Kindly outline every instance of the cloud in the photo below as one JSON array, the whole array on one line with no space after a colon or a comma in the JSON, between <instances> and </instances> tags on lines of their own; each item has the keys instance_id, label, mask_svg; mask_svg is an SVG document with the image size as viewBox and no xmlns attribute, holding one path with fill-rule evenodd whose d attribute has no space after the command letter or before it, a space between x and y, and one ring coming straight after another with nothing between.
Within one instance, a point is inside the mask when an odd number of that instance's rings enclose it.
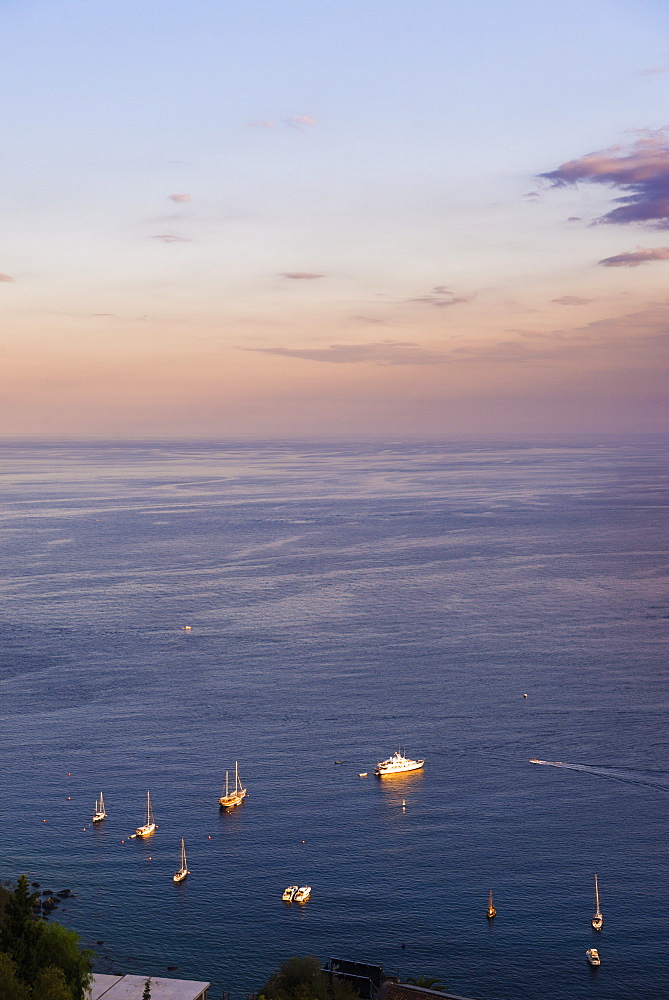
<instances>
[{"instance_id":1,"label":"cloud","mask_svg":"<svg viewBox=\"0 0 669 1000\"><path fill-rule=\"evenodd\" d=\"M333 344L326 348L303 349L275 347L245 349L261 353L339 364L365 363L385 366L439 364L445 363L450 358L442 352L428 350L412 342L399 342L385 341L362 344Z\"/></svg>"},{"instance_id":2,"label":"cloud","mask_svg":"<svg viewBox=\"0 0 669 1000\"><path fill-rule=\"evenodd\" d=\"M657 260L665 260L669 259L669 247L647 248L638 247L636 251L623 253L602 259L599 264L606 267L636 267Z\"/></svg>"},{"instance_id":3,"label":"cloud","mask_svg":"<svg viewBox=\"0 0 669 1000\"><path fill-rule=\"evenodd\" d=\"M175 193L168 196L169 200L171 200L177 203L185 203L189 202L191 198L190 194L186 193Z\"/></svg>"},{"instance_id":4,"label":"cloud","mask_svg":"<svg viewBox=\"0 0 669 1000\"><path fill-rule=\"evenodd\" d=\"M300 114L288 117L283 120L284 125L293 128L302 129L312 127L318 125L318 120L312 113L307 113L305 114Z\"/></svg>"},{"instance_id":5,"label":"cloud","mask_svg":"<svg viewBox=\"0 0 669 1000\"><path fill-rule=\"evenodd\" d=\"M568 223L569 222L574 222L581 221L581 217L575 216L571 216L567 218Z\"/></svg>"},{"instance_id":6,"label":"cloud","mask_svg":"<svg viewBox=\"0 0 669 1000\"><path fill-rule=\"evenodd\" d=\"M151 237L151 238L163 241L164 243L185 242L192 242L187 238L183 237L173 234L158 234Z\"/></svg>"},{"instance_id":7,"label":"cloud","mask_svg":"<svg viewBox=\"0 0 669 1000\"><path fill-rule=\"evenodd\" d=\"M409 302L425 304L431 305L439 308L443 308L471 301L471 296L457 296L445 286L439 285L433 288L429 294L410 299Z\"/></svg>"},{"instance_id":8,"label":"cloud","mask_svg":"<svg viewBox=\"0 0 669 1000\"><path fill-rule=\"evenodd\" d=\"M599 184L615 188L626 193L613 200L617 206L596 221L603 223L620 224L639 223L662 229L669 228L669 133L665 129L643 135L628 147L616 146L564 163L555 170L538 175L558 187L583 183Z\"/></svg>"},{"instance_id":9,"label":"cloud","mask_svg":"<svg viewBox=\"0 0 669 1000\"><path fill-rule=\"evenodd\" d=\"M280 276L285 278L297 280L311 280L325 277L325 274L321 273L303 272L287 272L280 275Z\"/></svg>"},{"instance_id":10,"label":"cloud","mask_svg":"<svg viewBox=\"0 0 669 1000\"><path fill-rule=\"evenodd\" d=\"M592 300L571 295L566 295L552 300L552 302L566 306L577 306L590 304Z\"/></svg>"},{"instance_id":11,"label":"cloud","mask_svg":"<svg viewBox=\"0 0 669 1000\"><path fill-rule=\"evenodd\" d=\"M660 364L659 355L669 336L669 310L666 304L659 304L638 312L596 320L580 327L547 331L509 331L522 338L492 343L473 342L439 350L424 347L414 342L378 341L359 344L333 344L323 348L293 348L289 347L241 348L242 350L288 358L335 364L363 364L387 367L403 366L480 365L552 363L602 366L607 369L616 364L622 367L642 364L655 371Z\"/></svg>"},{"instance_id":12,"label":"cloud","mask_svg":"<svg viewBox=\"0 0 669 1000\"><path fill-rule=\"evenodd\" d=\"M247 123L247 127L271 129L275 128L276 126L274 122L265 120L255 120Z\"/></svg>"},{"instance_id":13,"label":"cloud","mask_svg":"<svg viewBox=\"0 0 669 1000\"><path fill-rule=\"evenodd\" d=\"M0 273L0 283L12 283L14 282L14 278L9 275L4 273Z\"/></svg>"}]
</instances>

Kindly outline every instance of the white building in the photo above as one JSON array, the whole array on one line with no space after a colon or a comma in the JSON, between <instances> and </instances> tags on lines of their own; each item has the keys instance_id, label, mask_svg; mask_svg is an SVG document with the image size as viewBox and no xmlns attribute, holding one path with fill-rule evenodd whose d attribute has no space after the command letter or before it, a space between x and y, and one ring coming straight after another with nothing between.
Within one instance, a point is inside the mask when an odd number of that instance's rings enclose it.
<instances>
[{"instance_id":1,"label":"white building","mask_svg":"<svg viewBox=\"0 0 669 1000\"><path fill-rule=\"evenodd\" d=\"M89 1000L141 1000L147 979L150 978L150 988L151 1000L207 1000L207 991L211 983L154 977L131 975L119 976L115 975L93 974Z\"/></svg>"}]
</instances>

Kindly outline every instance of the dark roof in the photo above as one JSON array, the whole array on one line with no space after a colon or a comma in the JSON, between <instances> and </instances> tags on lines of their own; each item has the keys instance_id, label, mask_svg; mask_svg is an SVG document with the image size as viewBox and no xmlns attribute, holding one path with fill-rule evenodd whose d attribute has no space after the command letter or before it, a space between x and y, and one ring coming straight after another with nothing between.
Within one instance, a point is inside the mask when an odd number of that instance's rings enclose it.
<instances>
[{"instance_id":1,"label":"dark roof","mask_svg":"<svg viewBox=\"0 0 669 1000\"><path fill-rule=\"evenodd\" d=\"M423 988L406 983L390 983L382 994L383 1000L429 1000L429 998L441 998L441 1000L471 1000L471 998L466 998L450 992Z\"/></svg>"}]
</instances>

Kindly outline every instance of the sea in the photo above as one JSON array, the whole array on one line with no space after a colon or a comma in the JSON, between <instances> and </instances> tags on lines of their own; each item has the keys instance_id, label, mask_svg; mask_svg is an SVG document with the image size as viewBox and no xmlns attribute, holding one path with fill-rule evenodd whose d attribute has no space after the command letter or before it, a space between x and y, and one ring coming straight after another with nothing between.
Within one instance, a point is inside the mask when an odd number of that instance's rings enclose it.
<instances>
[{"instance_id":1,"label":"sea","mask_svg":"<svg viewBox=\"0 0 669 1000\"><path fill-rule=\"evenodd\" d=\"M411 443L6 442L0 447L2 572L0 595L0 880L27 874L39 892L72 890L50 917L76 930L95 954L95 970L209 981L211 1000L242 1000L259 991L277 965L296 954L380 964L389 976L435 978L445 989L475 1000L644 1000L669 996L669 770L667 646L667 441L650 437ZM426 762L422 771L378 779L373 766L399 749ZM236 760L248 794L241 807L221 813L217 800ZM158 829L148 841L130 838L142 819L150 790ZM283 904L282 891L291 884L313 887L305 905ZM599 877L603 932L590 929L595 873ZM183 836L191 875L174 885ZM109 818L95 827L90 816L102 790ZM584 952L597 946L602 966L590 968ZM485 919L490 890L498 916Z\"/></svg>"}]
</instances>

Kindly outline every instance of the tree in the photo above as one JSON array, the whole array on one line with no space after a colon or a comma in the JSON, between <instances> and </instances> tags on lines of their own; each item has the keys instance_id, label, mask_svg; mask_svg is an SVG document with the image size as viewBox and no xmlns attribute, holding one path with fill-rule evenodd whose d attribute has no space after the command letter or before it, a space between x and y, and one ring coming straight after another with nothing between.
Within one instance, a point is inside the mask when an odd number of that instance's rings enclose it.
<instances>
[{"instance_id":1,"label":"tree","mask_svg":"<svg viewBox=\"0 0 669 1000\"><path fill-rule=\"evenodd\" d=\"M422 975L417 978L407 978L406 982L421 988L430 989L434 989L441 992L444 988L439 979L434 977L428 978Z\"/></svg>"},{"instance_id":2,"label":"tree","mask_svg":"<svg viewBox=\"0 0 669 1000\"><path fill-rule=\"evenodd\" d=\"M30 996L29 988L19 980L17 973L16 964L8 954L0 952L0 1000L29 1000Z\"/></svg>"},{"instance_id":3,"label":"tree","mask_svg":"<svg viewBox=\"0 0 669 1000\"><path fill-rule=\"evenodd\" d=\"M73 996L71 991L68 986L63 970L54 966L40 970L32 992L32 996L33 1000L73 1000Z\"/></svg>"},{"instance_id":4,"label":"tree","mask_svg":"<svg viewBox=\"0 0 669 1000\"><path fill-rule=\"evenodd\" d=\"M37 893L30 893L27 876L23 875L19 878L16 888L5 904L3 924L0 928L0 949L9 954L16 964L16 970L19 980L30 986L35 982L40 966L37 955L44 926L33 919L32 907L37 897Z\"/></svg>"},{"instance_id":5,"label":"tree","mask_svg":"<svg viewBox=\"0 0 669 1000\"><path fill-rule=\"evenodd\" d=\"M261 992L260 1000L298 1000L357 1000L358 995L346 980L334 976L330 976L322 972L319 959L313 955L302 957L293 957L284 962L270 978Z\"/></svg>"},{"instance_id":6,"label":"tree","mask_svg":"<svg viewBox=\"0 0 669 1000\"><path fill-rule=\"evenodd\" d=\"M93 952L80 948L79 937L75 931L69 930L56 922L42 927L42 933L39 945L38 963L40 969L55 967L61 970L73 1000L85 1000L92 976Z\"/></svg>"},{"instance_id":7,"label":"tree","mask_svg":"<svg viewBox=\"0 0 669 1000\"><path fill-rule=\"evenodd\" d=\"M150 978L146 980L142 996L142 1000L151 1000L151 980Z\"/></svg>"}]
</instances>

